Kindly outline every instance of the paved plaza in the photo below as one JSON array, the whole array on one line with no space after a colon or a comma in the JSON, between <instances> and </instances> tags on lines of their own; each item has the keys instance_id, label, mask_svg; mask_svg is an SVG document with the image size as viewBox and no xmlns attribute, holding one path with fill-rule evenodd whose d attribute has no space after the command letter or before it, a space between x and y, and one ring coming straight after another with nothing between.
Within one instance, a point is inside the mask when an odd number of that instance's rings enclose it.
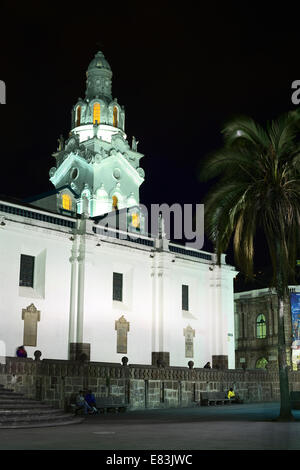
<instances>
[{"instance_id":1,"label":"paved plaza","mask_svg":"<svg viewBox=\"0 0 300 470\"><path fill-rule=\"evenodd\" d=\"M105 415L89 416L80 424L53 427L0 430L0 450L110 450L116 451L129 450L281 450L300 450L300 411L293 410L295 422L278 422L274 421L279 412L279 403L231 405L174 409L129 411L117 414L109 413Z\"/></svg>"}]
</instances>

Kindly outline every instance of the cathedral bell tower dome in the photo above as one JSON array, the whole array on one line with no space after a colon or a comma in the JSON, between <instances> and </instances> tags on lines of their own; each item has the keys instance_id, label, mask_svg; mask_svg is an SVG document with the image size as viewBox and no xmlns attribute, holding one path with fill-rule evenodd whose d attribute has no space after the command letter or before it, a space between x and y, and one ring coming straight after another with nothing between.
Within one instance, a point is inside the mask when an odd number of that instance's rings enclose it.
<instances>
[{"instance_id":1,"label":"cathedral bell tower dome","mask_svg":"<svg viewBox=\"0 0 300 470\"><path fill-rule=\"evenodd\" d=\"M125 110L112 95L112 71L102 52L98 51L95 56L89 64L86 74L86 91L84 100L80 97L72 110L72 125L69 137L65 142L62 137L59 141L59 147L53 155L56 160L56 166L50 169L50 180L59 192L61 199L67 186L71 189L67 196L74 198L66 207L76 207L76 210L80 215L83 211L83 201L88 200L88 211L91 218L118 209L130 208L139 204L139 186L144 182L144 172L139 163L143 155L137 151L137 141L133 136L131 146L128 142L125 132Z\"/></svg>"},{"instance_id":2,"label":"cathedral bell tower dome","mask_svg":"<svg viewBox=\"0 0 300 470\"><path fill-rule=\"evenodd\" d=\"M125 112L124 107L120 106L116 98L112 99L112 72L109 64L101 51L98 51L88 67L86 74L86 90L84 99L79 98L73 109L72 116L72 122L73 132L79 135L80 142L86 141L96 135L104 140L111 141L112 134L121 133L126 139L125 130Z\"/></svg>"},{"instance_id":3,"label":"cathedral bell tower dome","mask_svg":"<svg viewBox=\"0 0 300 470\"><path fill-rule=\"evenodd\" d=\"M86 74L87 78L86 82L87 86L86 91L86 98L92 100L98 97L104 98L111 102L112 98L111 92L112 76L112 72L109 64L101 51L98 51L94 58L90 63L88 67Z\"/></svg>"}]
</instances>

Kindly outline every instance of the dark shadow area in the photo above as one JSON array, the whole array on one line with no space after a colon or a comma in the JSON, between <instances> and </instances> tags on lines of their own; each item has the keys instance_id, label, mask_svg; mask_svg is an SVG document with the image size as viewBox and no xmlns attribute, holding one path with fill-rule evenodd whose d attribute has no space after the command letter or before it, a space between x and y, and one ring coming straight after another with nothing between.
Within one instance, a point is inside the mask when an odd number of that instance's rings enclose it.
<instances>
[{"instance_id":1,"label":"dark shadow area","mask_svg":"<svg viewBox=\"0 0 300 470\"><path fill-rule=\"evenodd\" d=\"M144 424L185 423L215 421L251 421L270 422L276 420L279 414L280 405L277 403L237 404L230 404L211 406L200 406L185 408L151 409L141 410L134 410L127 412L114 414L116 413L111 412L94 416L88 416L84 423L93 426L101 423L110 424L123 424L129 425ZM300 421L300 410L292 410L296 421Z\"/></svg>"}]
</instances>

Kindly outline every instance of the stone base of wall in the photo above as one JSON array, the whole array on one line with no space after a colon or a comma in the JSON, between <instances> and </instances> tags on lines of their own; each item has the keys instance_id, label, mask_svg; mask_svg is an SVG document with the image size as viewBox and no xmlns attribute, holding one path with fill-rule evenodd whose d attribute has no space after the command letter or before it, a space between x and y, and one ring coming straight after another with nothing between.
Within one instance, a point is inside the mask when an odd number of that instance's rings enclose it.
<instances>
[{"instance_id":1,"label":"stone base of wall","mask_svg":"<svg viewBox=\"0 0 300 470\"><path fill-rule=\"evenodd\" d=\"M228 369L228 356L226 355L213 355L212 358L212 368L219 369Z\"/></svg>"},{"instance_id":2,"label":"stone base of wall","mask_svg":"<svg viewBox=\"0 0 300 470\"><path fill-rule=\"evenodd\" d=\"M70 343L70 349L69 354L70 360L74 360L85 361L85 360L89 361L90 359L90 344L88 343Z\"/></svg>"},{"instance_id":3,"label":"stone base of wall","mask_svg":"<svg viewBox=\"0 0 300 470\"><path fill-rule=\"evenodd\" d=\"M187 407L199 404L201 391L227 391L232 386L245 402L267 402L280 400L278 372L274 370L212 369L207 369L184 367L161 367L146 365L124 365L113 363L107 363L55 360L46 359L37 361L29 359L7 357L4 364L0 364L0 383L6 387L22 393L31 398L41 400L53 406L66 409L71 398L81 390L91 389L97 397L111 397L117 402L125 402L130 409L177 407ZM290 391L300 391L300 371L289 371L289 377Z\"/></svg>"},{"instance_id":4,"label":"stone base of wall","mask_svg":"<svg viewBox=\"0 0 300 470\"><path fill-rule=\"evenodd\" d=\"M170 353L168 352L152 352L152 365L160 367L165 367L170 365Z\"/></svg>"}]
</instances>

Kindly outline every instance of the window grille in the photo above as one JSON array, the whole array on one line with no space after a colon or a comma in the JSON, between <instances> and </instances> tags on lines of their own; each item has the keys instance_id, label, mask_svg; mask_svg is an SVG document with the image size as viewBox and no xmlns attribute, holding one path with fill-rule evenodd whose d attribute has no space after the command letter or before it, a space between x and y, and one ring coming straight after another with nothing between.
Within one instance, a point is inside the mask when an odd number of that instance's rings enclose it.
<instances>
[{"instance_id":1,"label":"window grille","mask_svg":"<svg viewBox=\"0 0 300 470\"><path fill-rule=\"evenodd\" d=\"M113 300L120 301L122 302L123 298L123 274L114 272L113 275Z\"/></svg>"},{"instance_id":2,"label":"window grille","mask_svg":"<svg viewBox=\"0 0 300 470\"><path fill-rule=\"evenodd\" d=\"M182 310L188 311L189 309L189 301L188 290L188 286L186 285L182 285Z\"/></svg>"},{"instance_id":3,"label":"window grille","mask_svg":"<svg viewBox=\"0 0 300 470\"><path fill-rule=\"evenodd\" d=\"M32 256L21 254L20 265L20 271L19 284L20 286L31 287L33 288L34 278L34 262L35 258Z\"/></svg>"}]
</instances>

